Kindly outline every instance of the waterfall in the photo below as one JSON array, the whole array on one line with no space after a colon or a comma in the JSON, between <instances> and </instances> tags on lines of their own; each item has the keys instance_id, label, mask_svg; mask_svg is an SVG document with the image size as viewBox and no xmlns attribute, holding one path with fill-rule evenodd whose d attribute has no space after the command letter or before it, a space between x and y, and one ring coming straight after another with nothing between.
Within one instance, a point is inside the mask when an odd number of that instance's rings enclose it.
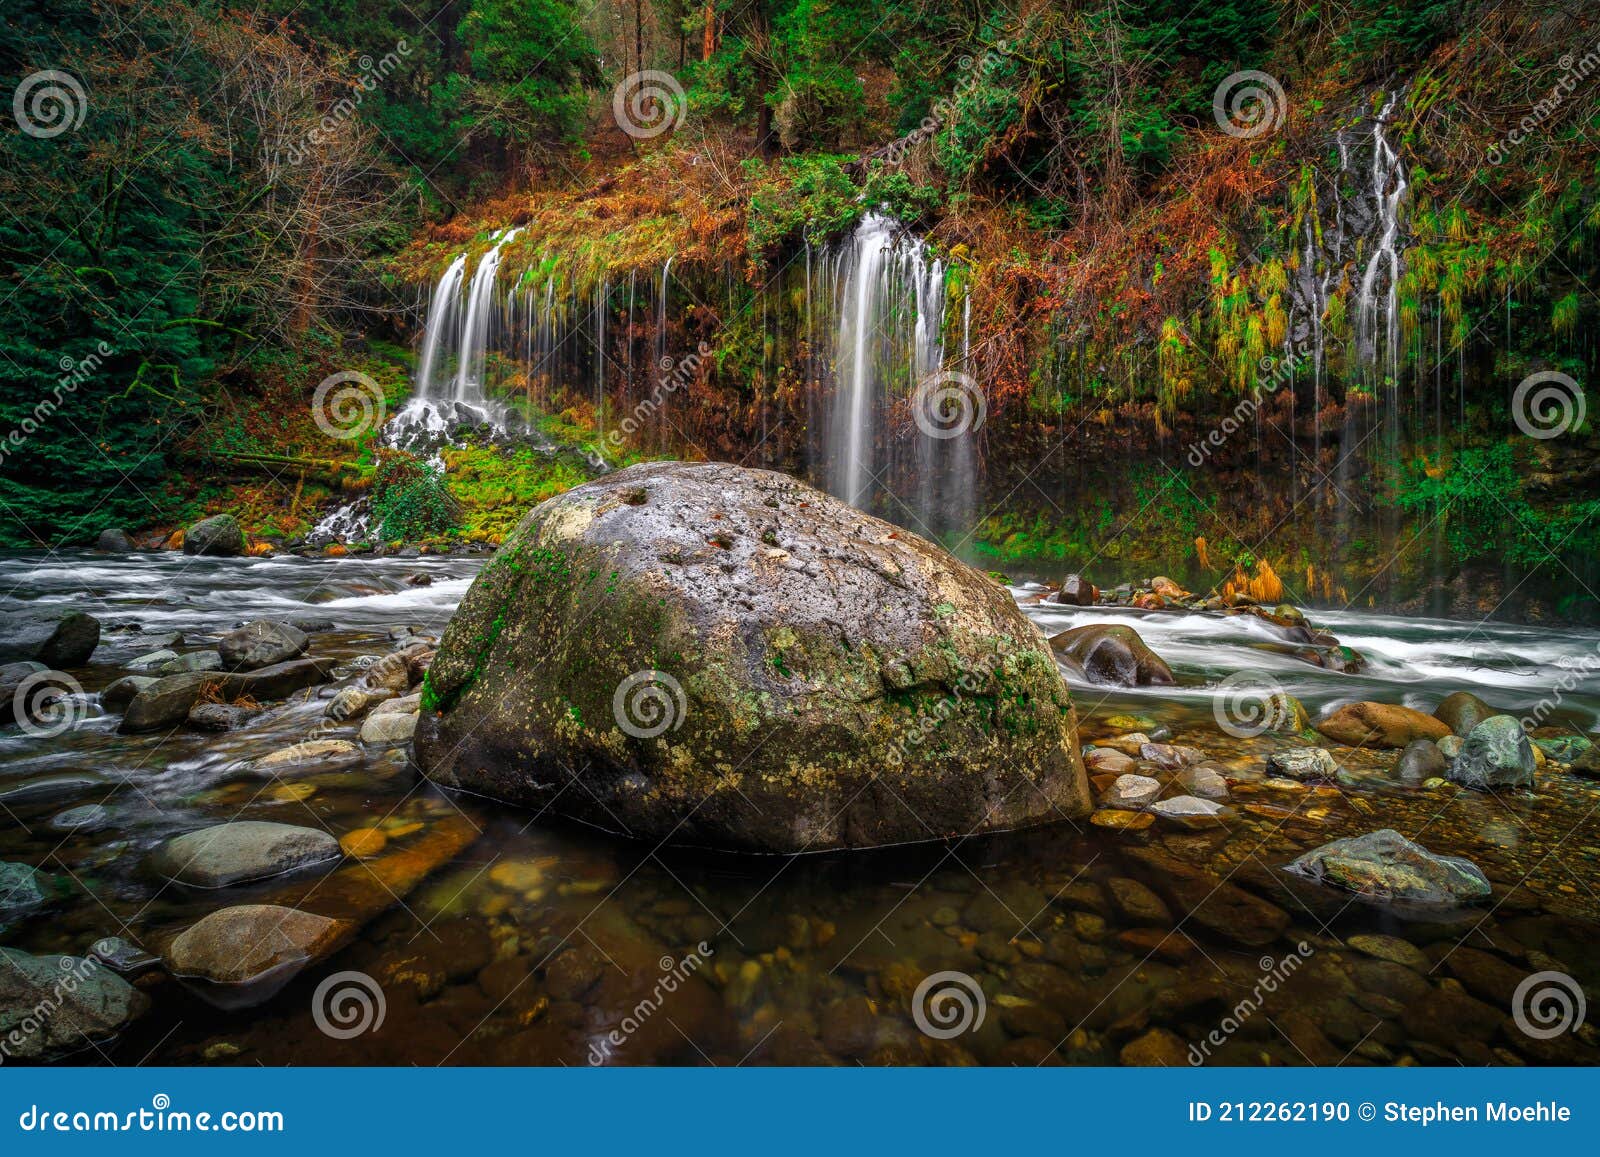
<instances>
[{"instance_id":1,"label":"waterfall","mask_svg":"<svg viewBox=\"0 0 1600 1157\"><path fill-rule=\"evenodd\" d=\"M1370 190L1377 218L1376 237L1361 278L1357 301L1358 340L1364 365L1378 366L1380 333L1383 339L1382 366L1391 384L1399 380L1399 315L1397 297L1402 265L1398 249L1401 226L1401 209L1408 186L1404 166L1385 134L1385 126L1401 94L1388 95L1373 124ZM1379 302L1379 281L1385 274L1381 308Z\"/></svg>"},{"instance_id":2,"label":"waterfall","mask_svg":"<svg viewBox=\"0 0 1600 1157\"><path fill-rule=\"evenodd\" d=\"M423 347L419 364L414 397L419 400L431 398L438 372L440 351L447 333L454 333L460 308L460 292L464 278L467 256L463 253L452 261L433 292L425 322Z\"/></svg>"},{"instance_id":3,"label":"waterfall","mask_svg":"<svg viewBox=\"0 0 1600 1157\"><path fill-rule=\"evenodd\" d=\"M483 257L474 273L467 297L467 312L461 331L457 376L452 401L485 412L488 400L483 388L491 317L494 307L497 276L505 246L515 239L522 230L513 228L497 236L491 248Z\"/></svg>"}]
</instances>

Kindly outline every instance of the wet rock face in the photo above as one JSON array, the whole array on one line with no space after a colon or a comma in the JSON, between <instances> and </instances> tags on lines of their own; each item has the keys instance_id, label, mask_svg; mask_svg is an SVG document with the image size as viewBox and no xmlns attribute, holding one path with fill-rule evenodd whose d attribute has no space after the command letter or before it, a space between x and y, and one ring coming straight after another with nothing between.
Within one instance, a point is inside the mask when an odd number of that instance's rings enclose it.
<instances>
[{"instance_id":1,"label":"wet rock face","mask_svg":"<svg viewBox=\"0 0 1600 1157\"><path fill-rule=\"evenodd\" d=\"M65 613L44 613L33 615L7 615L8 621L0 632L0 662L33 661L51 668L77 667L86 664L100 641L101 625L93 616L81 612L69 611Z\"/></svg>"},{"instance_id":2,"label":"wet rock face","mask_svg":"<svg viewBox=\"0 0 1600 1157\"><path fill-rule=\"evenodd\" d=\"M1449 694L1440 701L1433 714L1456 735L1465 739L1478 724L1500 712L1470 692L1460 691Z\"/></svg>"},{"instance_id":3,"label":"wet rock face","mask_svg":"<svg viewBox=\"0 0 1600 1157\"><path fill-rule=\"evenodd\" d=\"M223 636L218 645L218 652L222 666L230 670L249 671L294 659L306 651L309 643L307 635L292 624L257 620Z\"/></svg>"},{"instance_id":4,"label":"wet rock face","mask_svg":"<svg viewBox=\"0 0 1600 1157\"><path fill-rule=\"evenodd\" d=\"M35 956L12 948L0 948L0 1038L6 1039L8 1057L32 1061L46 1061L66 1056L115 1035L148 1007L149 999L97 960L63 956Z\"/></svg>"},{"instance_id":5,"label":"wet rock face","mask_svg":"<svg viewBox=\"0 0 1600 1157\"><path fill-rule=\"evenodd\" d=\"M1530 741L1515 718L1508 715L1492 715L1476 725L1464 739L1460 752L1450 765L1447 777L1468 787L1481 790L1500 787L1531 787L1535 781L1535 758Z\"/></svg>"},{"instance_id":6,"label":"wet rock face","mask_svg":"<svg viewBox=\"0 0 1600 1157\"><path fill-rule=\"evenodd\" d=\"M1049 645L1071 665L1079 669L1087 681L1097 684L1122 686L1172 685L1175 681L1171 668L1152 651L1131 627L1118 624L1092 624L1071 629L1051 637Z\"/></svg>"},{"instance_id":7,"label":"wet rock face","mask_svg":"<svg viewBox=\"0 0 1600 1157\"><path fill-rule=\"evenodd\" d=\"M1468 903L1489 897L1492 889L1482 871L1466 859L1435 854L1391 829L1384 829L1361 836L1335 840L1300 857L1287 867L1290 872L1355 893L1367 900L1441 906Z\"/></svg>"},{"instance_id":8,"label":"wet rock face","mask_svg":"<svg viewBox=\"0 0 1600 1157\"><path fill-rule=\"evenodd\" d=\"M1373 702L1357 702L1342 706L1315 726L1318 731L1336 742L1356 747L1403 748L1416 739L1439 740L1451 733L1449 727L1437 718L1403 706Z\"/></svg>"},{"instance_id":9,"label":"wet rock face","mask_svg":"<svg viewBox=\"0 0 1600 1157\"><path fill-rule=\"evenodd\" d=\"M186 554L232 557L242 554L245 548L245 541L242 529L232 515L222 514L199 521L185 531L183 549Z\"/></svg>"},{"instance_id":10,"label":"wet rock face","mask_svg":"<svg viewBox=\"0 0 1600 1157\"><path fill-rule=\"evenodd\" d=\"M1000 587L930 543L780 474L722 465L658 463L633 467L555 498L532 511L477 580L448 628L425 685L414 751L427 775L441 783L564 814L633 836L764 852L856 848L1041 824L1087 812L1089 800L1068 695L1043 638Z\"/></svg>"},{"instance_id":11,"label":"wet rock face","mask_svg":"<svg viewBox=\"0 0 1600 1157\"><path fill-rule=\"evenodd\" d=\"M263 821L237 821L191 832L168 841L150 857L150 867L161 876L196 887L215 888L275 876L307 865L334 860L339 854L338 842L325 831Z\"/></svg>"}]
</instances>

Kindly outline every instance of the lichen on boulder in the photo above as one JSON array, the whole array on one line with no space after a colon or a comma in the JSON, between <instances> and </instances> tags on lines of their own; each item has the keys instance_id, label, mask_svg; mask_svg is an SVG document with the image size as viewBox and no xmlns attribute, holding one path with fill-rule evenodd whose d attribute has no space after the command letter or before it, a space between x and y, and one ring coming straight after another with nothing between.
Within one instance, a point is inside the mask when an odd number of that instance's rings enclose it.
<instances>
[{"instance_id":1,"label":"lichen on boulder","mask_svg":"<svg viewBox=\"0 0 1600 1157\"><path fill-rule=\"evenodd\" d=\"M780 474L719 464L652 463L629 468L545 502L527 515L461 602L425 682L414 752L426 775L442 784L561 814L630 836L743 850L789 852L868 847L1032 826L1084 814L1090 807L1070 700L1045 640L1003 590L932 543Z\"/></svg>"}]
</instances>

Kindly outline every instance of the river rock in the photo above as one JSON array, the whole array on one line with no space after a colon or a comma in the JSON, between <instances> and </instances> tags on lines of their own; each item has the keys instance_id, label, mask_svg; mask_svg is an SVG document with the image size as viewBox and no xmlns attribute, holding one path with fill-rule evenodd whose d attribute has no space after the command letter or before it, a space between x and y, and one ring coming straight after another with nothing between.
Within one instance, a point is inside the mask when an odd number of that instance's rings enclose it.
<instances>
[{"instance_id":1,"label":"river rock","mask_svg":"<svg viewBox=\"0 0 1600 1157\"><path fill-rule=\"evenodd\" d=\"M329 701L324 713L326 717L338 722L352 722L363 717L372 707L394 697L394 692L387 688L376 689L354 684L340 689Z\"/></svg>"},{"instance_id":2,"label":"river rock","mask_svg":"<svg viewBox=\"0 0 1600 1157\"><path fill-rule=\"evenodd\" d=\"M8 612L0 632L0 662L34 661L53 669L80 667L87 663L100 641L101 625L93 616L78 611Z\"/></svg>"},{"instance_id":3,"label":"river rock","mask_svg":"<svg viewBox=\"0 0 1600 1157\"><path fill-rule=\"evenodd\" d=\"M1063 605L1080 606L1093 606L1098 602L1099 592L1095 587L1080 575L1072 574L1066 577L1061 586L1047 601Z\"/></svg>"},{"instance_id":4,"label":"river rock","mask_svg":"<svg viewBox=\"0 0 1600 1157\"><path fill-rule=\"evenodd\" d=\"M8 663L0 667L0 726L9 726L17 721L19 706L25 715L36 715L39 706L36 695L19 694L25 684L37 676L45 674L50 670L44 664L27 660Z\"/></svg>"},{"instance_id":5,"label":"river rock","mask_svg":"<svg viewBox=\"0 0 1600 1157\"><path fill-rule=\"evenodd\" d=\"M126 975L144 971L160 963L160 959L120 936L108 936L95 941L89 949L89 955L116 971Z\"/></svg>"},{"instance_id":6,"label":"river rock","mask_svg":"<svg viewBox=\"0 0 1600 1157\"><path fill-rule=\"evenodd\" d=\"M1139 924L1155 924L1167 926L1172 925L1172 916L1165 903L1144 884L1130 878L1123 877L1110 879L1105 885L1114 906L1126 920Z\"/></svg>"},{"instance_id":7,"label":"river rock","mask_svg":"<svg viewBox=\"0 0 1600 1157\"><path fill-rule=\"evenodd\" d=\"M370 746L395 746L410 741L415 731L419 717L417 713L391 713L372 714L363 722L360 733L361 742Z\"/></svg>"},{"instance_id":8,"label":"river rock","mask_svg":"<svg viewBox=\"0 0 1600 1157\"><path fill-rule=\"evenodd\" d=\"M1136 765L1136 761L1128 755L1109 747L1095 747L1084 754L1083 758L1086 769L1090 774L1108 774L1119 775L1132 770Z\"/></svg>"},{"instance_id":9,"label":"river rock","mask_svg":"<svg viewBox=\"0 0 1600 1157\"><path fill-rule=\"evenodd\" d=\"M129 670L154 672L168 663L180 658L179 653L169 647L164 647L157 650L145 653L127 661L124 665Z\"/></svg>"},{"instance_id":10,"label":"river rock","mask_svg":"<svg viewBox=\"0 0 1600 1157\"><path fill-rule=\"evenodd\" d=\"M1452 734L1440 739L1435 743L1441 755L1447 760L1452 760L1459 756L1463 743L1462 737Z\"/></svg>"},{"instance_id":11,"label":"river rock","mask_svg":"<svg viewBox=\"0 0 1600 1157\"><path fill-rule=\"evenodd\" d=\"M1531 743L1517 720L1510 715L1493 715L1475 726L1463 741L1460 753L1450 764L1446 777L1467 787L1482 790L1501 787L1533 786L1535 777L1535 757Z\"/></svg>"},{"instance_id":12,"label":"river rock","mask_svg":"<svg viewBox=\"0 0 1600 1157\"><path fill-rule=\"evenodd\" d=\"M257 620L224 635L218 643L220 664L230 670L251 671L296 658L307 650L309 643L306 633L288 623Z\"/></svg>"},{"instance_id":13,"label":"river rock","mask_svg":"<svg viewBox=\"0 0 1600 1157\"><path fill-rule=\"evenodd\" d=\"M12 948L0 948L0 1040L4 1040L6 1058L38 1062L56 1060L116 1035L148 1008L148 998L96 959L49 955L37 956Z\"/></svg>"},{"instance_id":14,"label":"river rock","mask_svg":"<svg viewBox=\"0 0 1600 1157\"><path fill-rule=\"evenodd\" d=\"M247 695L258 702L284 698L295 691L325 681L336 664L332 658L304 658L278 664L252 672L189 673L165 677L139 691L128 705L120 727L123 732L147 731L174 725L185 720L207 685L214 684L223 699L236 699Z\"/></svg>"},{"instance_id":15,"label":"river rock","mask_svg":"<svg viewBox=\"0 0 1600 1157\"><path fill-rule=\"evenodd\" d=\"M91 832L107 828L111 823L111 814L107 808L98 804L87 804L62 811L51 818L50 825L53 830L64 832Z\"/></svg>"},{"instance_id":16,"label":"river rock","mask_svg":"<svg viewBox=\"0 0 1600 1157\"><path fill-rule=\"evenodd\" d=\"M220 733L239 729L260 713L261 709L221 703L204 703L195 705L187 714L187 725L197 730Z\"/></svg>"},{"instance_id":17,"label":"river rock","mask_svg":"<svg viewBox=\"0 0 1600 1157\"><path fill-rule=\"evenodd\" d=\"M51 891L49 878L29 865L13 862L0 862L0 929L45 905Z\"/></svg>"},{"instance_id":18,"label":"river rock","mask_svg":"<svg viewBox=\"0 0 1600 1157\"><path fill-rule=\"evenodd\" d=\"M162 663L155 670L156 676L163 677L192 672L207 672L220 670L223 665L220 654L215 650L202 650L176 656Z\"/></svg>"},{"instance_id":19,"label":"river rock","mask_svg":"<svg viewBox=\"0 0 1600 1157\"><path fill-rule=\"evenodd\" d=\"M1451 733L1446 724L1432 716L1403 706L1371 702L1345 704L1315 726L1318 731L1338 743L1358 747L1402 748L1415 739L1422 738L1437 740Z\"/></svg>"},{"instance_id":20,"label":"river rock","mask_svg":"<svg viewBox=\"0 0 1600 1157\"><path fill-rule=\"evenodd\" d=\"M240 998L255 1003L264 984L279 988L341 938L346 929L340 921L278 905L240 905L213 912L177 936L163 954L168 970L179 977L250 990Z\"/></svg>"},{"instance_id":21,"label":"river rock","mask_svg":"<svg viewBox=\"0 0 1600 1157\"><path fill-rule=\"evenodd\" d=\"M1316 747L1304 747L1275 752L1268 756L1267 764L1270 772L1300 781L1331 779L1338 773L1339 766L1332 754L1325 749Z\"/></svg>"},{"instance_id":22,"label":"river rock","mask_svg":"<svg viewBox=\"0 0 1600 1157\"><path fill-rule=\"evenodd\" d=\"M1198 763L1204 758L1204 754L1193 746L1176 745L1152 742L1141 746L1140 751L1141 758L1165 770L1175 770Z\"/></svg>"},{"instance_id":23,"label":"river rock","mask_svg":"<svg viewBox=\"0 0 1600 1157\"><path fill-rule=\"evenodd\" d=\"M215 888L275 876L317 863L337 859L339 852L338 841L323 830L261 821L235 821L192 832L171 839L150 856L150 868L163 877L196 887Z\"/></svg>"},{"instance_id":24,"label":"river rock","mask_svg":"<svg viewBox=\"0 0 1600 1157\"><path fill-rule=\"evenodd\" d=\"M1470 692L1458 691L1448 695L1438 704L1433 713L1454 734L1464 738L1482 721L1501 713Z\"/></svg>"},{"instance_id":25,"label":"river rock","mask_svg":"<svg viewBox=\"0 0 1600 1157\"><path fill-rule=\"evenodd\" d=\"M1222 805L1212 801L1189 795L1178 795L1149 805L1148 810L1163 817L1174 819L1187 819L1216 817L1225 813L1227 809Z\"/></svg>"},{"instance_id":26,"label":"river rock","mask_svg":"<svg viewBox=\"0 0 1600 1157\"><path fill-rule=\"evenodd\" d=\"M622 470L543 503L527 516L480 574L449 625L425 684L414 751L432 780L643 837L774 852L864 847L1031 826L1085 813L1090 804L1069 697L1044 640L1002 587L925 540L779 474L719 464L651 463Z\"/></svg>"},{"instance_id":27,"label":"river rock","mask_svg":"<svg viewBox=\"0 0 1600 1157\"><path fill-rule=\"evenodd\" d=\"M1317 882L1344 889L1372 901L1400 901L1426 905L1456 905L1488 898L1492 890L1482 871L1466 859L1435 854L1388 828L1359 836L1335 840L1301 856L1287 867L1289 871Z\"/></svg>"},{"instance_id":28,"label":"river rock","mask_svg":"<svg viewBox=\"0 0 1600 1157\"><path fill-rule=\"evenodd\" d=\"M128 553L133 552L137 549L131 537L120 529L111 528L101 531L97 539L95 549L99 551L113 553Z\"/></svg>"},{"instance_id":29,"label":"river rock","mask_svg":"<svg viewBox=\"0 0 1600 1157\"><path fill-rule=\"evenodd\" d=\"M242 529L232 515L222 514L196 522L185 531L183 545L184 554L230 557L241 555L245 548L245 539Z\"/></svg>"},{"instance_id":30,"label":"river rock","mask_svg":"<svg viewBox=\"0 0 1600 1157\"><path fill-rule=\"evenodd\" d=\"M1062 632L1050 638L1049 645L1071 666L1080 672L1087 681L1095 684L1121 686L1172 685L1175 681L1169 666L1149 649L1133 628L1119 624L1089 624Z\"/></svg>"},{"instance_id":31,"label":"river rock","mask_svg":"<svg viewBox=\"0 0 1600 1157\"><path fill-rule=\"evenodd\" d=\"M151 676L128 675L120 678L105 687L101 692L101 705L107 709L117 709L125 707L139 692L153 685L158 680Z\"/></svg>"},{"instance_id":32,"label":"river rock","mask_svg":"<svg viewBox=\"0 0 1600 1157\"><path fill-rule=\"evenodd\" d=\"M1149 883L1192 923L1220 937L1251 947L1259 947L1275 942L1288 927L1291 918L1286 911L1211 872L1192 866L1165 851L1149 848L1124 848L1121 854L1150 868Z\"/></svg>"},{"instance_id":33,"label":"river rock","mask_svg":"<svg viewBox=\"0 0 1600 1157\"><path fill-rule=\"evenodd\" d=\"M1214 766L1201 765L1184 769L1176 778L1176 783L1194 796L1209 800L1226 800L1230 794L1226 777Z\"/></svg>"},{"instance_id":34,"label":"river rock","mask_svg":"<svg viewBox=\"0 0 1600 1157\"><path fill-rule=\"evenodd\" d=\"M250 762L249 769L260 774L277 775L290 771L303 771L310 769L329 771L354 766L362 761L361 750L348 740L322 739L302 742L279 749Z\"/></svg>"},{"instance_id":35,"label":"river rock","mask_svg":"<svg viewBox=\"0 0 1600 1157\"><path fill-rule=\"evenodd\" d=\"M379 716L389 714L416 714L420 709L420 693L395 698L390 698L378 703L371 711L371 716Z\"/></svg>"},{"instance_id":36,"label":"river rock","mask_svg":"<svg viewBox=\"0 0 1600 1157\"><path fill-rule=\"evenodd\" d=\"M1135 774L1124 774L1119 776L1102 797L1100 803L1107 807L1139 809L1154 801L1162 790L1161 782L1153 777Z\"/></svg>"},{"instance_id":37,"label":"river rock","mask_svg":"<svg viewBox=\"0 0 1600 1157\"><path fill-rule=\"evenodd\" d=\"M1419 783L1431 778L1444 775L1448 768L1449 762L1434 741L1427 739L1417 739L1407 745L1396 765L1396 775L1403 781L1410 783Z\"/></svg>"}]
</instances>

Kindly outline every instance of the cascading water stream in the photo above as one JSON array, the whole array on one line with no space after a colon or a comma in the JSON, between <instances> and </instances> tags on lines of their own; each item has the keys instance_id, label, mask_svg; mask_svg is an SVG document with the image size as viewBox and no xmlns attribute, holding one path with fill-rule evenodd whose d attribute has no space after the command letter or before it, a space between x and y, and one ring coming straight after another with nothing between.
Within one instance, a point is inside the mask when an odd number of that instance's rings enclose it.
<instances>
[{"instance_id":1,"label":"cascading water stream","mask_svg":"<svg viewBox=\"0 0 1600 1157\"><path fill-rule=\"evenodd\" d=\"M1379 341L1382 337L1382 368L1391 384L1399 378L1399 331L1398 286L1402 265L1399 249L1401 210L1408 187L1404 164L1384 134L1388 119L1402 95L1398 92L1389 96L1374 120L1372 138L1371 193L1377 215L1374 243L1360 282L1357 299L1358 338L1364 364L1376 367L1379 363ZM1382 307L1379 303L1379 278L1383 278Z\"/></svg>"}]
</instances>

